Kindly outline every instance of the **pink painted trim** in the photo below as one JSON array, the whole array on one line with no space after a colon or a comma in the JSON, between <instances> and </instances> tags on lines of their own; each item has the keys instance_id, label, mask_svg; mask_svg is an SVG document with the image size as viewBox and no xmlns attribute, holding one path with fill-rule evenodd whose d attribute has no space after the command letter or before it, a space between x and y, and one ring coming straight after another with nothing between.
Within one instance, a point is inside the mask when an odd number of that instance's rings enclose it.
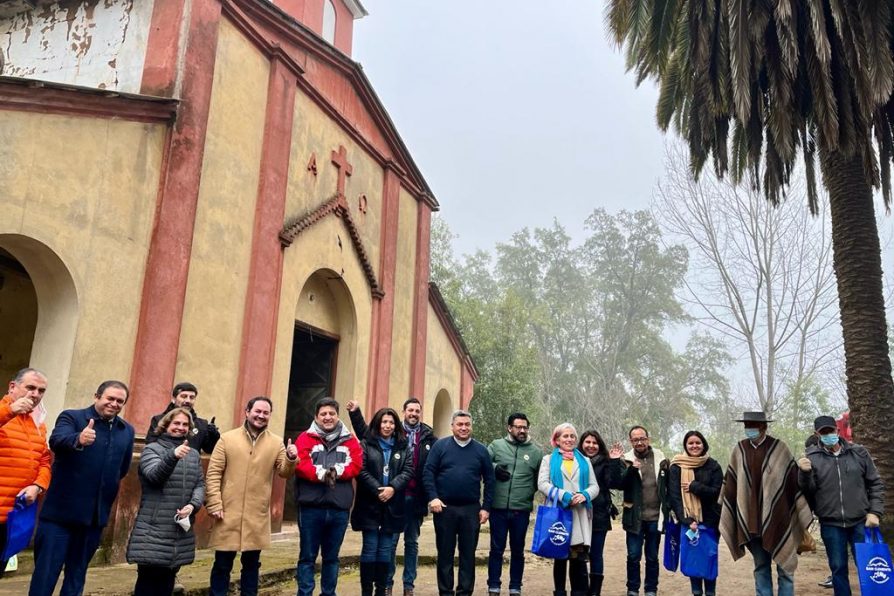
<instances>
[{"instance_id":1,"label":"pink painted trim","mask_svg":"<svg viewBox=\"0 0 894 596\"><path fill-rule=\"evenodd\" d=\"M425 393L425 375L427 351L427 332L430 255L431 209L429 205L420 201L417 205L417 214L416 259L415 265L413 330L412 334L410 394L423 400Z\"/></svg>"}]
</instances>

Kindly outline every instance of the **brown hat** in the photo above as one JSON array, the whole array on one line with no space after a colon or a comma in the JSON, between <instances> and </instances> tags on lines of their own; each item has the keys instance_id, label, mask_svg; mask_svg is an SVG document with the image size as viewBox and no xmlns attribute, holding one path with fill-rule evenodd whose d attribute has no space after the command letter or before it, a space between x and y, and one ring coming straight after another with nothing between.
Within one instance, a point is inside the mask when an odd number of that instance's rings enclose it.
<instances>
[{"instance_id":1,"label":"brown hat","mask_svg":"<svg viewBox=\"0 0 894 596\"><path fill-rule=\"evenodd\" d=\"M744 412L742 418L734 420L738 422L769 423L774 421L767 418L765 413L761 411L754 411L750 412Z\"/></svg>"}]
</instances>

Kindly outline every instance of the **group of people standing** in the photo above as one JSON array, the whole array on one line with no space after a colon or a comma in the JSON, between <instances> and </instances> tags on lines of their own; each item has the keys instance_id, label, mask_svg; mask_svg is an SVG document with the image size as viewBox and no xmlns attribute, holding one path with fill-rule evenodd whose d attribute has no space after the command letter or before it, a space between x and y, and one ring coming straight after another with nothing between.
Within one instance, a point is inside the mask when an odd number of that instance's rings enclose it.
<instances>
[{"instance_id":1,"label":"group of people standing","mask_svg":"<svg viewBox=\"0 0 894 596\"><path fill-rule=\"evenodd\" d=\"M618 514L627 539L627 596L656 596L659 582L659 546L669 518L684 531L707 528L722 535L735 560L751 552L757 596L773 596L772 565L776 564L778 596L792 595L799 544L815 514L819 518L836 596L848 595L848 549L863 539L863 528L878 526L883 515L884 488L867 449L839 438L832 417L817 417L813 444L797 463L783 442L767 434L769 419L761 412L746 412L742 419L745 437L734 448L725 477L703 434L693 429L683 436L683 451L670 459L651 445L648 430L639 424L628 431L629 451L616 442L610 447L595 429L580 433L568 422L554 428L547 453L530 439L530 420L521 412L507 417L507 435L485 446L472 438L472 416L462 409L452 413L451 436L438 439L422 419L422 403L408 398L401 409L381 408L367 424L357 402L346 403L354 433L339 419L340 403L328 397L315 404L313 423L292 442L267 430L274 403L264 396L248 400L243 424L223 434L194 411L198 389L188 382L175 386L168 409L154 417L139 462L141 502L127 548L127 560L138 567L135 595L172 594L179 569L195 560L195 514L204 505L212 521L210 547L216 550L209 583L212 596L225 596L237 553L241 557L240 588L243 595L257 594L261 551L270 544L270 505L273 477L294 477L299 526L298 596L311 596L315 588L315 560L321 556L320 585L322 595L336 594L341 546L348 526L361 533L360 578L362 596L390 596L398 579L406 596L414 594L422 523L429 511L433 516L437 553L437 582L440 595L471 596L475 585L475 553L482 524L491 525L487 588L490 595L501 594L505 550L509 548L508 594L522 594L527 536L536 492L572 512L569 557L553 561L554 596L602 595L606 535ZM88 408L63 411L47 440L44 373L30 367L17 373L0 405L0 551L6 536L5 521L17 498L31 504L45 492L35 539L35 566L29 596L50 596L64 568L63 596L79 596L120 484L131 464L135 429L119 416L130 392L124 382L103 381ZM693 595L716 595L716 579L691 577ZM397 547L404 537L403 577L395 578ZM211 454L207 473L202 472L201 451ZM613 503L611 490L621 491L621 511ZM458 576L454 576L454 556L458 553Z\"/></svg>"}]
</instances>

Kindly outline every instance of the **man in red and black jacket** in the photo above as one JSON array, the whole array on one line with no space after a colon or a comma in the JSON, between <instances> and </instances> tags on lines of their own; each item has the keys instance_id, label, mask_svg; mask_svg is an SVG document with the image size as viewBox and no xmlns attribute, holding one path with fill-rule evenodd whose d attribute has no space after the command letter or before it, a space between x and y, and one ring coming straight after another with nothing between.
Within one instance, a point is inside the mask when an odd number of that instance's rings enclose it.
<instances>
[{"instance_id":1,"label":"man in red and black jacket","mask_svg":"<svg viewBox=\"0 0 894 596\"><path fill-rule=\"evenodd\" d=\"M317 555L321 554L322 560L320 580L322 594L334 594L336 590L339 564L339 552L348 523L354 492L352 481L362 470L362 451L358 441L339 419L339 403L330 396L319 401L315 407L315 418L309 429L297 438L298 460L296 467L296 491L299 514L300 542L297 570L298 582L298 596L311 596L314 589L314 566Z\"/></svg>"}]
</instances>

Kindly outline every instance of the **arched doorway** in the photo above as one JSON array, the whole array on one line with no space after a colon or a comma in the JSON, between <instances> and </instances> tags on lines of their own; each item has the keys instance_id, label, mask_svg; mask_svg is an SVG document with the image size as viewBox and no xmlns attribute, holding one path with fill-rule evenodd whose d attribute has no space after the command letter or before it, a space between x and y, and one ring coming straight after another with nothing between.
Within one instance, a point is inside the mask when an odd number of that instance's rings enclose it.
<instances>
[{"instance_id":1,"label":"arched doorway","mask_svg":"<svg viewBox=\"0 0 894 596\"><path fill-rule=\"evenodd\" d=\"M47 375L49 383L44 402L48 410L47 425L51 426L63 408L79 315L77 294L71 274L60 258L46 245L32 238L16 234L0 234L0 275L3 281L0 290L0 314L10 308L14 318L10 322L0 318L0 326L4 331L4 344L0 349L0 360L5 383L11 373L25 366L32 366L43 370Z\"/></svg>"},{"instance_id":2,"label":"arched doorway","mask_svg":"<svg viewBox=\"0 0 894 596\"><path fill-rule=\"evenodd\" d=\"M313 419L314 406L322 397L333 396L343 402L353 397L352 391L356 354L356 319L354 304L346 285L339 275L328 269L320 269L310 276L301 290L296 308L286 415L284 434L292 439L308 428ZM284 506L284 521L296 520L293 483L288 484Z\"/></svg>"},{"instance_id":3,"label":"arched doorway","mask_svg":"<svg viewBox=\"0 0 894 596\"><path fill-rule=\"evenodd\" d=\"M451 420L454 408L449 392L445 389L441 389L437 394L435 398L433 412L433 430L436 436L441 437L451 436Z\"/></svg>"}]
</instances>

